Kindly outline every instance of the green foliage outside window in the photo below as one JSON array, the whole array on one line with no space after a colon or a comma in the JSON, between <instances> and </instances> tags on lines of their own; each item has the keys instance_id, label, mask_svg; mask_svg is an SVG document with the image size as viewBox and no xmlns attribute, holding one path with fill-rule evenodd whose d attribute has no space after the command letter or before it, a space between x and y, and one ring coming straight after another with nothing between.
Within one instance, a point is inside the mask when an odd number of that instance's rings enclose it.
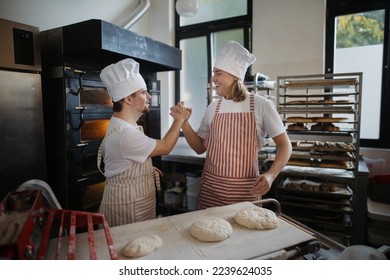
<instances>
[{"instance_id":1,"label":"green foliage outside window","mask_svg":"<svg viewBox=\"0 0 390 280\"><path fill-rule=\"evenodd\" d=\"M384 10L376 10L378 11L373 11L355 14L341 16L337 17L337 23L336 48L345 48L363 46L379 44L383 44L384 36Z\"/></svg>"}]
</instances>

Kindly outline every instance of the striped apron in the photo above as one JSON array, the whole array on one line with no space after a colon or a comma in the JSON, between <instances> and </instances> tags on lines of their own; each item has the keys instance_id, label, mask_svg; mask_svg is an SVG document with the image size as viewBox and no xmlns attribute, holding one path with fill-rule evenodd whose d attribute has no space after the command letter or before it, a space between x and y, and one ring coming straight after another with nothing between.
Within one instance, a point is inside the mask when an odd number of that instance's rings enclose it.
<instances>
[{"instance_id":1,"label":"striped apron","mask_svg":"<svg viewBox=\"0 0 390 280\"><path fill-rule=\"evenodd\" d=\"M218 101L213 119L210 128L210 133L205 140L207 155L202 175L201 185L199 199L199 209L236 203L244 201L254 201L260 198L251 194L250 191L259 172L258 164L259 140L257 134L254 107L254 97L252 93L250 96L250 112L224 113L219 113L222 98Z\"/></svg>"},{"instance_id":2,"label":"striped apron","mask_svg":"<svg viewBox=\"0 0 390 280\"><path fill-rule=\"evenodd\" d=\"M156 218L156 173L153 167L151 157L148 157L144 163L134 163L133 167L117 175L110 178L106 178L105 186L99 212L105 214L111 227L148 220ZM99 148L97 163L99 170L103 173L100 169L101 163L104 156L104 138Z\"/></svg>"}]
</instances>

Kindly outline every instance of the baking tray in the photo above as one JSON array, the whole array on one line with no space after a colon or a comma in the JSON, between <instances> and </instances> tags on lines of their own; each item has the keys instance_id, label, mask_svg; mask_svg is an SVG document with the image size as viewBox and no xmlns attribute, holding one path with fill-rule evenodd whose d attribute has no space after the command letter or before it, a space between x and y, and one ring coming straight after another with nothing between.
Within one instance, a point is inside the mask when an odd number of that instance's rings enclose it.
<instances>
[{"instance_id":1,"label":"baking tray","mask_svg":"<svg viewBox=\"0 0 390 280\"><path fill-rule=\"evenodd\" d=\"M347 161L326 160L316 159L311 158L309 159L298 159L290 158L290 159L287 164L290 165L306 167L327 168L341 169L348 170L354 170L354 167L353 162Z\"/></svg>"},{"instance_id":2,"label":"baking tray","mask_svg":"<svg viewBox=\"0 0 390 280\"><path fill-rule=\"evenodd\" d=\"M356 150L355 148L352 144L346 143L333 142L315 141L308 141L310 142L304 141L291 141L293 148L293 150L302 151L314 151L335 152L353 152Z\"/></svg>"},{"instance_id":3,"label":"baking tray","mask_svg":"<svg viewBox=\"0 0 390 280\"><path fill-rule=\"evenodd\" d=\"M347 161L354 161L356 160L352 154L348 152L327 152L324 150L315 150L307 152L308 151L294 151L294 149L290 157L292 159L315 159L326 160Z\"/></svg>"},{"instance_id":4,"label":"baking tray","mask_svg":"<svg viewBox=\"0 0 390 280\"><path fill-rule=\"evenodd\" d=\"M156 234L162 239L163 243L159 249L146 256L133 259L143 259L164 260L168 259L177 260L201 259L206 260L219 259L217 260L230 259L234 260L245 259L249 259L266 258L266 256L271 255L289 248L304 244L315 239L314 235L288 222L279 216L279 226L271 230L250 230L242 227L235 222L233 218L236 213L241 209L254 206L252 202L243 202L230 205L210 208L136 223L110 228L111 235L114 242L115 249L118 253L118 259L130 259L125 257L120 253L123 247L132 239L149 234ZM201 242L192 237L188 230L195 220L213 218L215 217L225 219L233 226L233 234L226 240L218 242ZM76 242L76 247L81 249L77 254L80 259L88 258L87 250L81 250L84 243L87 237L84 233L80 233L77 237ZM98 246L100 241L104 242L104 237L97 232L95 240L97 251L102 255L106 254L106 248ZM109 259L106 255L103 259Z\"/></svg>"},{"instance_id":5,"label":"baking tray","mask_svg":"<svg viewBox=\"0 0 390 280\"><path fill-rule=\"evenodd\" d=\"M343 205L339 205L335 204L331 205L323 203L323 204L312 203L308 203L294 202L286 200L284 200L280 202L284 206L298 207L302 209L305 209L310 212L311 215L316 218L321 218L334 219L338 217L342 214L345 213L352 213L352 207Z\"/></svg>"},{"instance_id":6,"label":"baking tray","mask_svg":"<svg viewBox=\"0 0 390 280\"><path fill-rule=\"evenodd\" d=\"M287 188L288 184L293 183L299 186L303 183L319 186L322 183L328 183L326 182L319 182L308 180L296 180L289 178L284 179L286 180L281 181L278 187L278 191L286 195L290 194L301 195L305 195L306 197L319 198L326 198L329 200L337 200L342 199L347 200L352 198L353 192L349 186L344 184L333 183L336 187L336 191L329 192L321 191L309 191L300 187L295 189Z\"/></svg>"},{"instance_id":7,"label":"baking tray","mask_svg":"<svg viewBox=\"0 0 390 280\"><path fill-rule=\"evenodd\" d=\"M339 86L343 86L347 87L353 85L357 85L358 83L357 79L353 78L336 78L332 79L317 79L297 80L293 79L284 81L284 84L280 85L281 88L304 87L321 87L325 86L328 87Z\"/></svg>"},{"instance_id":8,"label":"baking tray","mask_svg":"<svg viewBox=\"0 0 390 280\"><path fill-rule=\"evenodd\" d=\"M286 177L295 178L299 177L301 179L303 178L316 181L334 182L338 182L347 185L349 185L351 181L355 178L354 172L352 171L340 169L328 168L305 167L291 166L285 166L282 171L281 174ZM337 181L334 180L337 179Z\"/></svg>"},{"instance_id":9,"label":"baking tray","mask_svg":"<svg viewBox=\"0 0 390 280\"><path fill-rule=\"evenodd\" d=\"M285 105L285 107L283 107L279 108L280 113L319 113L323 114L342 113L347 113L351 114L356 112L357 111L350 106L334 106L334 104L326 104L328 105L305 107L301 106L297 106Z\"/></svg>"},{"instance_id":10,"label":"baking tray","mask_svg":"<svg viewBox=\"0 0 390 280\"><path fill-rule=\"evenodd\" d=\"M352 226L351 213L334 213L324 212L310 212L305 209L301 208L293 207L287 205L282 207L290 217L307 225L317 229L318 225L329 228L333 227L337 228L341 231L345 231L346 229L350 229Z\"/></svg>"},{"instance_id":11,"label":"baking tray","mask_svg":"<svg viewBox=\"0 0 390 280\"><path fill-rule=\"evenodd\" d=\"M293 98L300 97L307 98L314 97L312 98L325 97L344 97L358 94L359 93L355 91L337 92L329 92L313 93L308 94L306 91L302 93L298 92L282 93L280 93L279 97L289 97ZM354 101L353 104L356 104Z\"/></svg>"},{"instance_id":12,"label":"baking tray","mask_svg":"<svg viewBox=\"0 0 390 280\"><path fill-rule=\"evenodd\" d=\"M327 199L314 197L314 198L309 195L307 196L300 196L289 194L278 194L278 199L281 203L284 201L289 201L302 204L314 204L319 206L320 207L328 207L339 205L350 207L352 207L352 199Z\"/></svg>"},{"instance_id":13,"label":"baking tray","mask_svg":"<svg viewBox=\"0 0 390 280\"><path fill-rule=\"evenodd\" d=\"M311 99L311 96L305 95L305 99L296 99L294 98L298 96L287 95L283 95L281 96L285 96L290 98L286 101L282 102L278 105L291 106L339 106L354 105L357 103L356 102L346 99L339 99L335 100L331 99ZM315 96L316 98L321 97L326 97L324 96ZM348 106L348 108L353 108L353 106Z\"/></svg>"}]
</instances>

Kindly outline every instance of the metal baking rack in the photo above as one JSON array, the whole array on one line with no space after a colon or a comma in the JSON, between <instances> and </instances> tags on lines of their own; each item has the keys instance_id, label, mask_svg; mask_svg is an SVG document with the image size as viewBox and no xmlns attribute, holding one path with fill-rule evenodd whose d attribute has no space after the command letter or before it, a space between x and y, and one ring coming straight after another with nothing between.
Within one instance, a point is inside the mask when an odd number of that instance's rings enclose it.
<instances>
[{"instance_id":1,"label":"metal baking rack","mask_svg":"<svg viewBox=\"0 0 390 280\"><path fill-rule=\"evenodd\" d=\"M103 229L105 236L107 249L112 260L118 259L115 251L107 220L103 214L52 208L48 209L41 190L28 189L26 190L9 193L3 200L0 205L0 258L9 259L18 259L22 260L33 259L40 260L47 259L48 251L48 243L56 240L56 248L54 254L54 259L65 259L72 260L77 259L77 242L76 237L79 232L88 232L88 239L89 255L91 260L99 259L96 250L95 230ZM67 254L65 257L58 252L65 247Z\"/></svg>"}]
</instances>

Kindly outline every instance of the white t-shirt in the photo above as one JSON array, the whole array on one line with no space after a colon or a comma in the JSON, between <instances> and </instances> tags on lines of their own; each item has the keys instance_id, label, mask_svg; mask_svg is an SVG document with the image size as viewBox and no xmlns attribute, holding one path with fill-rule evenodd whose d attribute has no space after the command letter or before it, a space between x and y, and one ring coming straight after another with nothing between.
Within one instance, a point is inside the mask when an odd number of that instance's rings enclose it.
<instances>
[{"instance_id":1,"label":"white t-shirt","mask_svg":"<svg viewBox=\"0 0 390 280\"><path fill-rule=\"evenodd\" d=\"M112 117L109 125L107 129L108 136L106 136L104 149L105 149L104 163L105 165L105 176L108 178L119 174L132 167L133 163L143 163L149 156L156 146L156 140L145 135L140 126L131 124L117 117Z\"/></svg>"},{"instance_id":2,"label":"white t-shirt","mask_svg":"<svg viewBox=\"0 0 390 280\"><path fill-rule=\"evenodd\" d=\"M254 107L257 133L262 147L262 144L265 136L267 135L272 138L279 135L285 131L285 128L280 116L277 111L273 102L266 98L258 95L254 95ZM236 102L232 100L227 100L223 98L220 106L219 113L248 112L250 112L250 98L248 92L245 100L240 102ZM218 100L217 100L209 104L207 108L198 131L199 136L204 139L208 136L212 120L215 113L215 110Z\"/></svg>"}]
</instances>

